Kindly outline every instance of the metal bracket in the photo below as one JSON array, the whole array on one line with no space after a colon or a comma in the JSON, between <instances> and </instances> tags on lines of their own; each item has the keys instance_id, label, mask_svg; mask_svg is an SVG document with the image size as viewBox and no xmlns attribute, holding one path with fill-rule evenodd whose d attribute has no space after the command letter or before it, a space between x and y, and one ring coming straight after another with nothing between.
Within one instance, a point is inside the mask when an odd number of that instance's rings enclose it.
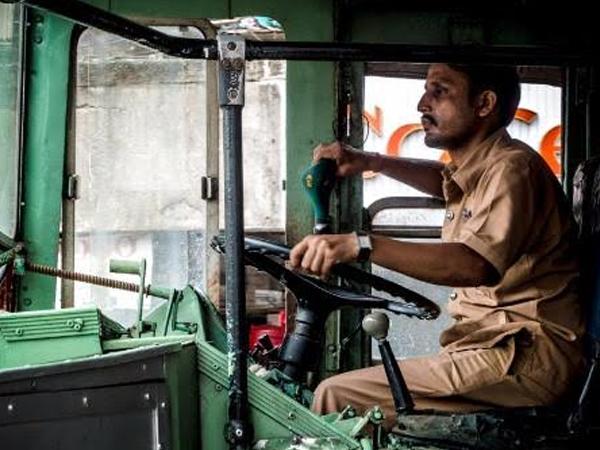
<instances>
[{"instance_id":1,"label":"metal bracket","mask_svg":"<svg viewBox=\"0 0 600 450\"><path fill-rule=\"evenodd\" d=\"M71 200L78 200L80 197L80 179L79 175L75 174L70 174L67 179L66 192L66 199Z\"/></svg>"},{"instance_id":2,"label":"metal bracket","mask_svg":"<svg viewBox=\"0 0 600 450\"><path fill-rule=\"evenodd\" d=\"M216 200L218 197L218 178L213 177L201 176L201 199L206 200Z\"/></svg>"},{"instance_id":3,"label":"metal bracket","mask_svg":"<svg viewBox=\"0 0 600 450\"><path fill-rule=\"evenodd\" d=\"M244 106L244 86L246 45L244 37L235 35L221 34L217 37L219 60L219 102L221 106Z\"/></svg>"}]
</instances>

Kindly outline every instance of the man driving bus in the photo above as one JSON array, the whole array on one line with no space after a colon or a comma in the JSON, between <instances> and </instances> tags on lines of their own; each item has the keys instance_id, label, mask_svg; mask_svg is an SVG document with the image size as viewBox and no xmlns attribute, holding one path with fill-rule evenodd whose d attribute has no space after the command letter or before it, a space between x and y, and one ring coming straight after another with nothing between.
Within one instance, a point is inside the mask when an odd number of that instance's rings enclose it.
<instances>
[{"instance_id":1,"label":"man driving bus","mask_svg":"<svg viewBox=\"0 0 600 450\"><path fill-rule=\"evenodd\" d=\"M440 336L441 351L436 355L400 360L399 365L417 409L468 411L490 408L547 405L557 401L568 392L571 382L582 367L581 340L584 328L577 292L578 267L575 250L575 230L569 205L557 180L541 157L527 145L510 137L506 128L513 118L520 99L519 80L515 68L432 64L428 71L424 92L418 104L427 146L447 150L452 160L447 166L435 161L391 157L355 150L338 142L314 148L314 159L331 158L337 160L337 176L357 175L364 171L375 171L402 181L430 195L446 199L446 209L441 243L414 243L377 236L359 236L355 233L348 234L307 236L292 249L290 262L293 266L320 276L327 275L335 262L369 261L426 282L455 287L448 301L448 309L454 321ZM349 403L361 411L376 404L383 408L389 424L395 419L394 406L383 366L376 366L346 373L326 379L317 387L313 408L318 414L339 411Z\"/></svg>"}]
</instances>

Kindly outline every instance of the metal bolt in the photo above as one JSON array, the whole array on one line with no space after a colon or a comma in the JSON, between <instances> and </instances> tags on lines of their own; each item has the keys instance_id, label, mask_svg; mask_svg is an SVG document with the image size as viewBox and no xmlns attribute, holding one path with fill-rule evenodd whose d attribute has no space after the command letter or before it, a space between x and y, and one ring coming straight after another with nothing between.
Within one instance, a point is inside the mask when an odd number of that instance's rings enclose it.
<instances>
[{"instance_id":1,"label":"metal bolt","mask_svg":"<svg viewBox=\"0 0 600 450\"><path fill-rule=\"evenodd\" d=\"M236 437L241 438L243 435L243 430L240 428L236 428L234 433Z\"/></svg>"},{"instance_id":2,"label":"metal bolt","mask_svg":"<svg viewBox=\"0 0 600 450\"><path fill-rule=\"evenodd\" d=\"M233 62L233 68L236 70L242 70L244 66L244 62L242 59L238 58L235 58Z\"/></svg>"},{"instance_id":3,"label":"metal bolt","mask_svg":"<svg viewBox=\"0 0 600 450\"><path fill-rule=\"evenodd\" d=\"M141 366L141 370L144 371L148 370L147 369L147 366L144 362Z\"/></svg>"},{"instance_id":4,"label":"metal bolt","mask_svg":"<svg viewBox=\"0 0 600 450\"><path fill-rule=\"evenodd\" d=\"M160 405L161 408L164 409L166 408L166 402L161 402Z\"/></svg>"},{"instance_id":5,"label":"metal bolt","mask_svg":"<svg viewBox=\"0 0 600 450\"><path fill-rule=\"evenodd\" d=\"M215 386L216 391L222 391L223 387L221 385L217 384Z\"/></svg>"},{"instance_id":6,"label":"metal bolt","mask_svg":"<svg viewBox=\"0 0 600 450\"><path fill-rule=\"evenodd\" d=\"M228 50L232 51L236 49L237 48L237 44L234 42L229 42L227 45Z\"/></svg>"},{"instance_id":7,"label":"metal bolt","mask_svg":"<svg viewBox=\"0 0 600 450\"><path fill-rule=\"evenodd\" d=\"M228 98L231 100L235 100L238 96L238 91L234 89L230 89L227 93Z\"/></svg>"},{"instance_id":8,"label":"metal bolt","mask_svg":"<svg viewBox=\"0 0 600 450\"><path fill-rule=\"evenodd\" d=\"M9 413L13 412L14 410L14 405L11 403L10 402L7 406L7 409Z\"/></svg>"},{"instance_id":9,"label":"metal bolt","mask_svg":"<svg viewBox=\"0 0 600 450\"><path fill-rule=\"evenodd\" d=\"M18 336L22 336L24 332L23 329L19 328L18 327L15 331L15 334Z\"/></svg>"},{"instance_id":10,"label":"metal bolt","mask_svg":"<svg viewBox=\"0 0 600 450\"><path fill-rule=\"evenodd\" d=\"M85 395L82 399L82 405L85 407L89 407L89 401L87 397Z\"/></svg>"},{"instance_id":11,"label":"metal bolt","mask_svg":"<svg viewBox=\"0 0 600 450\"><path fill-rule=\"evenodd\" d=\"M74 323L74 321L70 319L71 320L67 320L66 325L68 327L73 327Z\"/></svg>"},{"instance_id":12,"label":"metal bolt","mask_svg":"<svg viewBox=\"0 0 600 450\"><path fill-rule=\"evenodd\" d=\"M288 414L288 419L291 420L295 420L296 418L296 414L292 411L291 410Z\"/></svg>"},{"instance_id":13,"label":"metal bolt","mask_svg":"<svg viewBox=\"0 0 600 450\"><path fill-rule=\"evenodd\" d=\"M218 370L219 369L219 365L215 363L213 365L212 363L212 367L214 370Z\"/></svg>"},{"instance_id":14,"label":"metal bolt","mask_svg":"<svg viewBox=\"0 0 600 450\"><path fill-rule=\"evenodd\" d=\"M224 59L222 62L222 68L225 70L230 70L232 66L231 60L229 59Z\"/></svg>"},{"instance_id":15,"label":"metal bolt","mask_svg":"<svg viewBox=\"0 0 600 450\"><path fill-rule=\"evenodd\" d=\"M151 397L150 393L145 393L143 397L144 397L144 400L148 401L152 398Z\"/></svg>"},{"instance_id":16,"label":"metal bolt","mask_svg":"<svg viewBox=\"0 0 600 450\"><path fill-rule=\"evenodd\" d=\"M38 35L34 36L34 42L37 44L41 44L43 41L43 37L41 35Z\"/></svg>"}]
</instances>

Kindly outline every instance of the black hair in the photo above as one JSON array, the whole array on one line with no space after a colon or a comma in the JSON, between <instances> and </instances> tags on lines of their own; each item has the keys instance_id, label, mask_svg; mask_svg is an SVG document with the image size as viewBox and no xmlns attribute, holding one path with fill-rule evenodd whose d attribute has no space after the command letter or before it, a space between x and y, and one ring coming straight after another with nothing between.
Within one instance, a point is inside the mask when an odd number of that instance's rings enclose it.
<instances>
[{"instance_id":1,"label":"black hair","mask_svg":"<svg viewBox=\"0 0 600 450\"><path fill-rule=\"evenodd\" d=\"M512 66L472 65L449 64L449 67L466 75L469 81L469 95L472 100L485 90L495 91L497 98L499 127L503 127L508 126L513 119L519 103L521 95L520 82L516 67Z\"/></svg>"}]
</instances>

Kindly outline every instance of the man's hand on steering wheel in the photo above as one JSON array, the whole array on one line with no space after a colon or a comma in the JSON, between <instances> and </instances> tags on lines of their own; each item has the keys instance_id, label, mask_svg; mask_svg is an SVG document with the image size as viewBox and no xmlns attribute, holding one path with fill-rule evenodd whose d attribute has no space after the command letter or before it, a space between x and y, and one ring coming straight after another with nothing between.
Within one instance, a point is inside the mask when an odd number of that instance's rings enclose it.
<instances>
[{"instance_id":1,"label":"man's hand on steering wheel","mask_svg":"<svg viewBox=\"0 0 600 450\"><path fill-rule=\"evenodd\" d=\"M322 277L328 276L333 265L337 263L348 263L356 260L359 252L359 245L355 233L347 234L315 235L308 235L292 249L290 255L290 264L293 269L302 269L317 276Z\"/></svg>"}]
</instances>

